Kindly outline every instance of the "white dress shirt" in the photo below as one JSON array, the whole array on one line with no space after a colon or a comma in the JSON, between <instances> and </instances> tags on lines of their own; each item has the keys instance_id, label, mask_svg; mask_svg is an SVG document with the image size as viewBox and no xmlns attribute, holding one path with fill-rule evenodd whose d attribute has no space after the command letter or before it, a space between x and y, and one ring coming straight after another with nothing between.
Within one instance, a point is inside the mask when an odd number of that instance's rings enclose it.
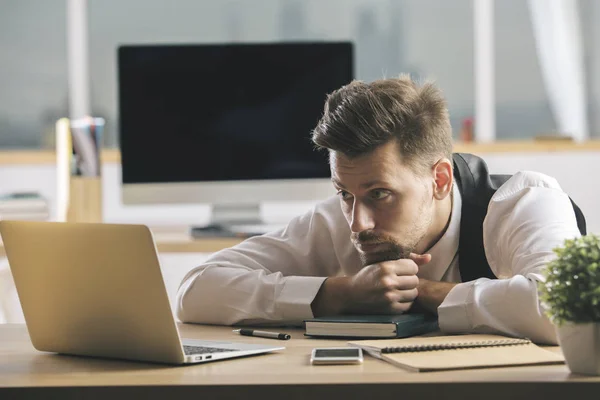
<instances>
[{"instance_id":1,"label":"white dress shirt","mask_svg":"<svg viewBox=\"0 0 600 400\"><path fill-rule=\"evenodd\" d=\"M454 199L450 223L442 238L428 251L433 260L419 269L418 276L424 279L459 283L450 292L438 309L440 329L448 333L496 333L525 337L541 343L556 343L555 329L544 314L537 295L537 282L543 279L540 269L555 256L552 249L563 244L565 239L580 236L575 215L569 199L555 179L536 172L519 172L502 185L491 199L483 226L484 249L489 265L499 280L483 278L461 284L458 252L461 212L461 197L457 187L453 188ZM177 314L181 321L214 324L258 324L301 325L304 319L313 318L311 304L326 277L353 275L362 268L358 252L350 241L350 228L341 210L339 197L334 196L318 204L309 212L292 220L284 229L248 239L234 247L215 253L202 265L189 272L184 278L177 295Z\"/></svg>"}]
</instances>

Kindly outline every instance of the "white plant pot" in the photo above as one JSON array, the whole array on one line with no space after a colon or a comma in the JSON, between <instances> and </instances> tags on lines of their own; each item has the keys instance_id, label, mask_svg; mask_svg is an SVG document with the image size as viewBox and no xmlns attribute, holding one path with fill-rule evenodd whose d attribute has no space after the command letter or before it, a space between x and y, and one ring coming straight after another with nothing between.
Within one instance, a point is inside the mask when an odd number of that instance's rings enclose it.
<instances>
[{"instance_id":1,"label":"white plant pot","mask_svg":"<svg viewBox=\"0 0 600 400\"><path fill-rule=\"evenodd\" d=\"M560 345L569 369L574 373L590 375L600 375L600 323L586 323L578 324L566 323L556 328Z\"/></svg>"}]
</instances>

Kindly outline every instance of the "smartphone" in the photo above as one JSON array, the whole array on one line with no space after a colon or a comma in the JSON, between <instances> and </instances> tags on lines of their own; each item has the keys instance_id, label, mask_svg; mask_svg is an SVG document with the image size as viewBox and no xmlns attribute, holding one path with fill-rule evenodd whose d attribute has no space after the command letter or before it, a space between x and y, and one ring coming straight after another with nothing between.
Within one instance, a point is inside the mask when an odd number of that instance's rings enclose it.
<instances>
[{"instance_id":1,"label":"smartphone","mask_svg":"<svg viewBox=\"0 0 600 400\"><path fill-rule=\"evenodd\" d=\"M346 364L359 364L363 362L363 353L361 348L347 347L331 347L327 348L313 348L310 361L314 365L323 365Z\"/></svg>"}]
</instances>

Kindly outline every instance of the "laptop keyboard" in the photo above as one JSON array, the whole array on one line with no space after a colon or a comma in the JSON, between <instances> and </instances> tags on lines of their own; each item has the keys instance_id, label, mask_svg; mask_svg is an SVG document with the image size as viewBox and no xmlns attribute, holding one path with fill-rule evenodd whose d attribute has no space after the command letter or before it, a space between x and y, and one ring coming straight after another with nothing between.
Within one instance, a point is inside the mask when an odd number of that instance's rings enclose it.
<instances>
[{"instance_id":1,"label":"laptop keyboard","mask_svg":"<svg viewBox=\"0 0 600 400\"><path fill-rule=\"evenodd\" d=\"M183 346L185 355L203 354L212 353L219 353L226 352L239 351L236 349L228 349L212 347L195 346L185 345Z\"/></svg>"}]
</instances>

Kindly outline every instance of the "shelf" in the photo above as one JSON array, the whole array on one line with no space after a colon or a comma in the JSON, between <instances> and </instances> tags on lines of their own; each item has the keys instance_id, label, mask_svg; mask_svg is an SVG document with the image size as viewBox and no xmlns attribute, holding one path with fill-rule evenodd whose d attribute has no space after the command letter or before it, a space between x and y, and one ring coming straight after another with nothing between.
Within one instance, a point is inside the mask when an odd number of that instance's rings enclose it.
<instances>
[{"instance_id":1,"label":"shelf","mask_svg":"<svg viewBox=\"0 0 600 400\"><path fill-rule=\"evenodd\" d=\"M25 165L23 164L32 165L54 164L56 161L56 153L52 150L0 150L0 165L4 164ZM101 153L101 159L103 163L120 163L120 151L117 149L104 149Z\"/></svg>"},{"instance_id":2,"label":"shelf","mask_svg":"<svg viewBox=\"0 0 600 400\"><path fill-rule=\"evenodd\" d=\"M218 251L222 249L234 246L243 240L239 238L202 238L204 239L174 240L161 240L157 241L158 253L210 253ZM0 241L0 257L5 256L5 249Z\"/></svg>"},{"instance_id":3,"label":"shelf","mask_svg":"<svg viewBox=\"0 0 600 400\"><path fill-rule=\"evenodd\" d=\"M543 139L545 140L506 141L502 141L490 143L455 143L454 148L454 152L462 152L478 154L493 153L528 152L561 152L584 151L600 151L600 140L592 140L581 143L577 143L569 140L561 140ZM55 162L55 152L52 150L0 150L0 164L51 164ZM118 149L103 149L101 155L102 163L121 163L120 152Z\"/></svg>"}]
</instances>

